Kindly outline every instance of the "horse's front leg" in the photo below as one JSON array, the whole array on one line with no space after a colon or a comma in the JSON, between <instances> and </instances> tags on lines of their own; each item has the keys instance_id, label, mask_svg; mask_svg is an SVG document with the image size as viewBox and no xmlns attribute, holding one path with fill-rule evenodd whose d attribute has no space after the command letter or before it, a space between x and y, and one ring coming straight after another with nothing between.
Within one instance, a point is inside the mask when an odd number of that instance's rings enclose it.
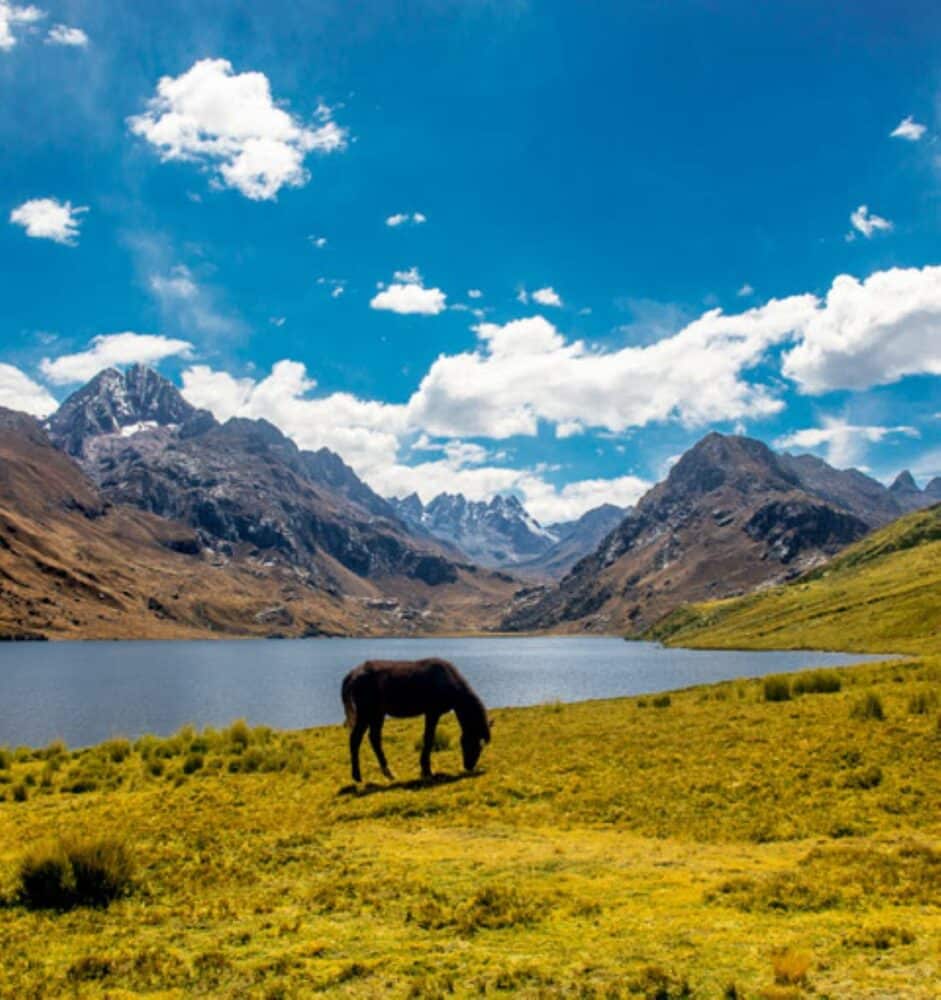
<instances>
[{"instance_id":1,"label":"horse's front leg","mask_svg":"<svg viewBox=\"0 0 941 1000\"><path fill-rule=\"evenodd\" d=\"M427 779L432 777L431 763L431 755L433 747L436 728L440 717L438 714L428 712L425 717L425 723L423 745L420 760L422 777Z\"/></svg>"},{"instance_id":2,"label":"horse's front leg","mask_svg":"<svg viewBox=\"0 0 941 1000\"><path fill-rule=\"evenodd\" d=\"M384 717L379 715L379 718L370 723L369 730L369 734L370 742L383 774L388 780L394 777L388 766L382 746L382 730Z\"/></svg>"},{"instance_id":3,"label":"horse's front leg","mask_svg":"<svg viewBox=\"0 0 941 1000\"><path fill-rule=\"evenodd\" d=\"M362 780L361 775L359 754L361 742L366 730L366 723L358 718L354 723L350 733L349 742L352 770L352 780L357 783Z\"/></svg>"}]
</instances>

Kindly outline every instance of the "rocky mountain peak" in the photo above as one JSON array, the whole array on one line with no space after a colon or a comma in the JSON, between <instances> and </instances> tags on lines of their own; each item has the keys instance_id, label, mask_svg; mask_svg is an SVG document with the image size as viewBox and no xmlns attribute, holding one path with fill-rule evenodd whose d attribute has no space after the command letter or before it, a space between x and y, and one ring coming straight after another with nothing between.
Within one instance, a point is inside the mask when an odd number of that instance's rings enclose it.
<instances>
[{"instance_id":1,"label":"rocky mountain peak","mask_svg":"<svg viewBox=\"0 0 941 1000\"><path fill-rule=\"evenodd\" d=\"M924 497L934 503L941 502L941 475L929 481L922 492Z\"/></svg>"},{"instance_id":2,"label":"rocky mountain peak","mask_svg":"<svg viewBox=\"0 0 941 1000\"><path fill-rule=\"evenodd\" d=\"M921 493L910 471L906 469L900 472L889 487L890 492L897 494L904 494Z\"/></svg>"},{"instance_id":3,"label":"rocky mountain peak","mask_svg":"<svg viewBox=\"0 0 941 1000\"><path fill-rule=\"evenodd\" d=\"M196 420L211 424L213 419L207 412L198 410L185 400L176 386L149 367L135 364L123 372L115 368L104 369L89 382L67 398L48 422L49 435L57 445L72 455L81 455L87 440L97 436L121 433L150 426L184 426Z\"/></svg>"},{"instance_id":4,"label":"rocky mountain peak","mask_svg":"<svg viewBox=\"0 0 941 1000\"><path fill-rule=\"evenodd\" d=\"M671 469L661 490L667 496L692 497L707 494L726 485L744 493L769 489L786 490L794 488L798 483L797 478L783 466L778 457L764 443L754 439L711 432L685 453Z\"/></svg>"}]
</instances>

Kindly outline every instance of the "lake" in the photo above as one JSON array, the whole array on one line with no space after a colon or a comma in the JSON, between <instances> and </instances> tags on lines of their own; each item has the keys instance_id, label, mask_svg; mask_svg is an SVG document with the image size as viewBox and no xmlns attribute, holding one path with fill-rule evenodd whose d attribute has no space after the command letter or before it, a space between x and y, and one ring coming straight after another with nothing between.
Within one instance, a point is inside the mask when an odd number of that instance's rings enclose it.
<instances>
[{"instance_id":1,"label":"lake","mask_svg":"<svg viewBox=\"0 0 941 1000\"><path fill-rule=\"evenodd\" d=\"M607 637L478 638L143 641L0 643L0 745L43 745L59 737L72 747L92 744L116 735L169 734L184 724L224 726L236 718L280 728L301 728L343 721L339 692L341 679L351 667L367 658L410 659L436 655L454 661L490 707L531 705L557 700L566 702L650 693L734 678L758 676L816 666L841 666L885 657L819 652L692 651Z\"/></svg>"}]
</instances>

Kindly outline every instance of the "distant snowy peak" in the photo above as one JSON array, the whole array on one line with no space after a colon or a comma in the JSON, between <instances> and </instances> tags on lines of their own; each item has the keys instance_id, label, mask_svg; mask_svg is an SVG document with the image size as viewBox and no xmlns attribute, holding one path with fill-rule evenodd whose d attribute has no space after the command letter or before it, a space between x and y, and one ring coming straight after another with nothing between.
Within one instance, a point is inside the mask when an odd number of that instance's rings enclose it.
<instances>
[{"instance_id":1,"label":"distant snowy peak","mask_svg":"<svg viewBox=\"0 0 941 1000\"><path fill-rule=\"evenodd\" d=\"M586 513L576 521L547 526L540 524L513 494L500 494L487 501L471 501L462 495L441 493L424 506L417 493L390 502L400 519L414 530L429 534L458 548L474 561L488 567L516 568L540 575L555 575L594 549L601 538L620 522L626 512L612 505L604 505Z\"/></svg>"},{"instance_id":2,"label":"distant snowy peak","mask_svg":"<svg viewBox=\"0 0 941 1000\"><path fill-rule=\"evenodd\" d=\"M415 493L401 499L393 498L390 502L400 518L412 528L426 532L457 547L473 560L485 566L511 566L539 555L557 542L557 535L541 525L525 509L514 495L497 495L489 501L470 501L461 494L441 493L425 506Z\"/></svg>"}]
</instances>

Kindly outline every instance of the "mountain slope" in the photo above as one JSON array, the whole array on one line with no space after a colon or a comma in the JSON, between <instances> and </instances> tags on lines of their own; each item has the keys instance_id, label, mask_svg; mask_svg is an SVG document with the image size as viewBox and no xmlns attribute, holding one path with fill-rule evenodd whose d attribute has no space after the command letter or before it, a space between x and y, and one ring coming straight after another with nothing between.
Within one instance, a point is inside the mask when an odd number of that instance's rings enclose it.
<instances>
[{"instance_id":1,"label":"mountain slope","mask_svg":"<svg viewBox=\"0 0 941 1000\"><path fill-rule=\"evenodd\" d=\"M554 588L522 590L502 625L513 630L560 627L599 630L644 628L681 603L745 593L760 585L780 581L799 574L864 535L871 526L862 516L814 493L793 462L779 457L760 441L711 433L682 456L664 481L651 489L594 553L579 562ZM872 506L869 499L858 508L865 513Z\"/></svg>"},{"instance_id":2,"label":"mountain slope","mask_svg":"<svg viewBox=\"0 0 941 1000\"><path fill-rule=\"evenodd\" d=\"M694 605L678 609L650 629L645 637L677 645L729 648L803 648L861 650L896 652L937 652L941 647L941 504L906 516L845 550L828 564L784 586L732 600Z\"/></svg>"},{"instance_id":3,"label":"mountain slope","mask_svg":"<svg viewBox=\"0 0 941 1000\"><path fill-rule=\"evenodd\" d=\"M182 399L176 387L151 370L133 366L125 374L107 369L67 400L49 422L50 437L77 460L107 498L192 525L204 546L224 557L263 557L298 568L305 582L332 591L348 589L332 570L334 561L362 579L402 577L432 586L458 582L459 568L433 545L413 539L388 505L368 489L341 460L330 452L305 453L267 421L233 418L221 426L207 412L195 410Z\"/></svg>"},{"instance_id":4,"label":"mountain slope","mask_svg":"<svg viewBox=\"0 0 941 1000\"><path fill-rule=\"evenodd\" d=\"M558 541L538 556L514 565L514 571L520 574L548 577L554 579L562 578L577 562L597 549L601 543L624 519L629 511L611 504L604 504L588 511L575 521L550 525L547 529L558 537Z\"/></svg>"},{"instance_id":5,"label":"mountain slope","mask_svg":"<svg viewBox=\"0 0 941 1000\"><path fill-rule=\"evenodd\" d=\"M189 527L108 501L68 456L53 446L37 422L22 414L0 409L0 634L8 636L115 637L162 637L225 633L266 635L275 630L345 632L356 626L358 617L333 596L311 591L292 597L297 588L294 579L248 566L224 565L199 556L199 540Z\"/></svg>"}]
</instances>

